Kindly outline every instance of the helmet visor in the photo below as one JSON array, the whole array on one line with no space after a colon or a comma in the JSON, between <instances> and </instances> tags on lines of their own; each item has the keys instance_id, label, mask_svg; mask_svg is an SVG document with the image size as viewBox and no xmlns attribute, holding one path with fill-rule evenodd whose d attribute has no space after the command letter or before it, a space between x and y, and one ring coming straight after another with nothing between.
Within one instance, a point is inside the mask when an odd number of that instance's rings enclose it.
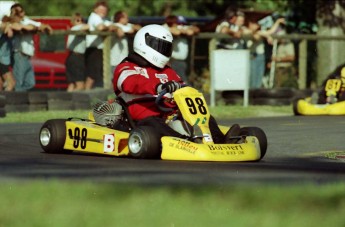
<instances>
[{"instance_id":1,"label":"helmet visor","mask_svg":"<svg viewBox=\"0 0 345 227\"><path fill-rule=\"evenodd\" d=\"M171 57L172 51L172 43L168 41L152 36L148 33L146 33L145 36L145 41L146 45L150 47L167 57Z\"/></svg>"}]
</instances>

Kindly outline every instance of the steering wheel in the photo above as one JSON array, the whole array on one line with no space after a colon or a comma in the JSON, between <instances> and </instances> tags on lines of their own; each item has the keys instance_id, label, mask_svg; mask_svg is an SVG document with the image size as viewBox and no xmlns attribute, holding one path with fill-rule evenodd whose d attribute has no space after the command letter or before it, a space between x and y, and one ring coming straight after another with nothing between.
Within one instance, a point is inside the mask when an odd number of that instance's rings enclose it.
<instances>
[{"instance_id":1,"label":"steering wheel","mask_svg":"<svg viewBox=\"0 0 345 227\"><path fill-rule=\"evenodd\" d=\"M164 95L168 93L166 89L163 89L158 95L156 99L155 98L155 103L158 109L163 112L171 112L175 110L175 109L170 107L166 107L163 101L164 99ZM182 84L181 88L188 86L189 85Z\"/></svg>"}]
</instances>

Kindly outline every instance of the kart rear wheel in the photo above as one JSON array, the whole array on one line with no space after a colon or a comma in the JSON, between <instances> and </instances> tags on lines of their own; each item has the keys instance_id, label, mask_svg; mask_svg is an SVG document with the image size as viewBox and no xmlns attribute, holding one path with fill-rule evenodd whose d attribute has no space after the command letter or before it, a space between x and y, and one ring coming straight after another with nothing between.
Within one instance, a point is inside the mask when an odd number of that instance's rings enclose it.
<instances>
[{"instance_id":1,"label":"kart rear wheel","mask_svg":"<svg viewBox=\"0 0 345 227\"><path fill-rule=\"evenodd\" d=\"M293 112L295 116L301 115L298 111L298 104L300 100L303 100L300 98L298 99L296 99L292 101L293 108Z\"/></svg>"},{"instance_id":2,"label":"kart rear wheel","mask_svg":"<svg viewBox=\"0 0 345 227\"><path fill-rule=\"evenodd\" d=\"M42 126L40 130L39 137L39 141L42 148L45 152L50 153L70 153L73 151L63 149L65 143L66 137L66 119L53 119L45 122Z\"/></svg>"},{"instance_id":3,"label":"kart rear wheel","mask_svg":"<svg viewBox=\"0 0 345 227\"><path fill-rule=\"evenodd\" d=\"M161 152L161 143L160 138L155 129L155 128L148 126L140 126L138 127L133 129L130 134L128 141L128 144L130 155L135 158L144 159L155 159L160 158Z\"/></svg>"},{"instance_id":4,"label":"kart rear wheel","mask_svg":"<svg viewBox=\"0 0 345 227\"><path fill-rule=\"evenodd\" d=\"M260 147L261 154L260 156L260 160L265 156L267 148L267 139L266 135L262 129L257 127L244 127L240 129L240 135L253 136L254 136L258 139Z\"/></svg>"}]
</instances>

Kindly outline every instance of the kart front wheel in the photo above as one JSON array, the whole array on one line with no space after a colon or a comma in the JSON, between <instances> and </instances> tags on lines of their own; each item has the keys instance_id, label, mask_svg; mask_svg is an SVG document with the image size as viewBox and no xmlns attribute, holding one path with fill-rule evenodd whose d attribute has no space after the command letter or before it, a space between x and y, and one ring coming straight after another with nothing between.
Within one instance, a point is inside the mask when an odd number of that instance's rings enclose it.
<instances>
[{"instance_id":1,"label":"kart front wheel","mask_svg":"<svg viewBox=\"0 0 345 227\"><path fill-rule=\"evenodd\" d=\"M73 151L63 149L65 143L66 137L66 120L64 119L53 119L45 122L42 126L40 130L39 137L39 141L42 148L45 152L50 153L70 153Z\"/></svg>"},{"instance_id":2,"label":"kart front wheel","mask_svg":"<svg viewBox=\"0 0 345 227\"><path fill-rule=\"evenodd\" d=\"M240 129L240 135L249 136L253 136L257 138L259 142L261 155L260 156L260 160L265 156L267 148L267 139L266 135L262 129L257 127L244 127Z\"/></svg>"},{"instance_id":3,"label":"kart front wheel","mask_svg":"<svg viewBox=\"0 0 345 227\"><path fill-rule=\"evenodd\" d=\"M133 129L130 134L128 141L128 144L130 155L135 158L146 159L153 159L160 158L161 152L161 145L160 138L155 129L155 128L147 126L140 126L138 127Z\"/></svg>"}]
</instances>

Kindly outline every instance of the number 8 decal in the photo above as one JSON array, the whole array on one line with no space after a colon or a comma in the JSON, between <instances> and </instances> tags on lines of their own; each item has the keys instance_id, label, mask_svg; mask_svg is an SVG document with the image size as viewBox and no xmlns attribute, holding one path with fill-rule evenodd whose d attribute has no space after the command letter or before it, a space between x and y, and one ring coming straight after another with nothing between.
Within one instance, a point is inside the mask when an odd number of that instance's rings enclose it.
<instances>
[{"instance_id":1,"label":"number 8 decal","mask_svg":"<svg viewBox=\"0 0 345 227\"><path fill-rule=\"evenodd\" d=\"M87 136L87 132L86 128L83 128L82 131L81 144L81 148L84 149L86 148Z\"/></svg>"},{"instance_id":2,"label":"number 8 decal","mask_svg":"<svg viewBox=\"0 0 345 227\"><path fill-rule=\"evenodd\" d=\"M204 115L208 114L207 113L207 110L202 99L200 98L196 98L195 101L197 105L197 108L196 106L193 100L194 99L188 98L185 99L187 105L189 108L190 113L194 115L197 114L197 110L199 110L200 113Z\"/></svg>"},{"instance_id":3,"label":"number 8 decal","mask_svg":"<svg viewBox=\"0 0 345 227\"><path fill-rule=\"evenodd\" d=\"M200 98L196 98L196 100L195 100L198 105L198 108L201 114L205 115L207 114L207 110L205 106L204 107L204 103L202 99Z\"/></svg>"}]
</instances>

